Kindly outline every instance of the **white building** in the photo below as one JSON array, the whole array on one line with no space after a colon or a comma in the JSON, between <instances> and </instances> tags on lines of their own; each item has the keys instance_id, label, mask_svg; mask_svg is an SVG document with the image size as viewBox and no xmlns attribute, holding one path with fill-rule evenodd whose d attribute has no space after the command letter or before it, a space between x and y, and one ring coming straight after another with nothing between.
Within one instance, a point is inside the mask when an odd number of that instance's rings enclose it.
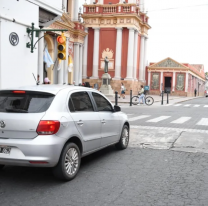
<instances>
[{"instance_id":1,"label":"white building","mask_svg":"<svg viewBox=\"0 0 208 206\"><path fill-rule=\"evenodd\" d=\"M62 7L64 0L0 0L0 89L11 87L36 84L33 75L37 78L38 64L38 45L33 53L31 53L29 48L26 47L26 45L30 40L30 35L29 37L25 29L31 27L31 24L34 23L37 30L42 26L46 27L53 23L54 21L62 15ZM34 36L34 43L39 39Z\"/></svg>"}]
</instances>

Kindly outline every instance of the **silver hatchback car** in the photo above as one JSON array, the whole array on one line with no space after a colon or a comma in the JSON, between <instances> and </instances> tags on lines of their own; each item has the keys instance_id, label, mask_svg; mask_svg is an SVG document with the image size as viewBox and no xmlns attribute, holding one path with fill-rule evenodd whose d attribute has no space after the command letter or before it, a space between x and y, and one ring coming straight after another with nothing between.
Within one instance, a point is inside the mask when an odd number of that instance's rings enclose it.
<instances>
[{"instance_id":1,"label":"silver hatchback car","mask_svg":"<svg viewBox=\"0 0 208 206\"><path fill-rule=\"evenodd\" d=\"M127 148L129 140L129 125L127 117L124 113L120 112L120 107L112 105L106 97L96 90L84 87L56 85L38 85L40 86L25 87L8 90L0 90L0 169L7 165L46 167L53 167L53 171L55 176L61 179L70 180L74 178L78 172L82 157L92 153L113 144L119 149L123 149Z\"/></svg>"}]
</instances>

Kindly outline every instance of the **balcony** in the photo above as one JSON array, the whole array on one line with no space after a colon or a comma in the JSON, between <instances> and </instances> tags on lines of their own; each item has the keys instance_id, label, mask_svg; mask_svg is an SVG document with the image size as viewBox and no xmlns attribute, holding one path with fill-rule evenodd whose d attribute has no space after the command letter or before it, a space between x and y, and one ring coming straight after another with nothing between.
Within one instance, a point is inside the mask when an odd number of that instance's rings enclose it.
<instances>
[{"instance_id":1,"label":"balcony","mask_svg":"<svg viewBox=\"0 0 208 206\"><path fill-rule=\"evenodd\" d=\"M144 14L140 12L140 9L138 5L136 4L112 4L114 5L108 4L90 4L88 4L83 5L83 15L114 15L119 14L117 15L133 14L140 18L143 22L148 24L148 17Z\"/></svg>"}]
</instances>

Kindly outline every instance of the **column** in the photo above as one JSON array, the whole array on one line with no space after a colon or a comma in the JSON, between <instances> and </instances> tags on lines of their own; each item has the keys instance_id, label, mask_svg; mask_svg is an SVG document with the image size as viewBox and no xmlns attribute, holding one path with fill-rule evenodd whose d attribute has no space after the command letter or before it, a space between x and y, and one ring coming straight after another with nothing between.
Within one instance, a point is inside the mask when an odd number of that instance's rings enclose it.
<instances>
[{"instance_id":1,"label":"column","mask_svg":"<svg viewBox=\"0 0 208 206\"><path fill-rule=\"evenodd\" d=\"M136 81L137 79L137 64L138 60L137 62L138 58L137 59L138 55L138 31L136 30L134 34L134 70L133 77Z\"/></svg>"},{"instance_id":2,"label":"column","mask_svg":"<svg viewBox=\"0 0 208 206\"><path fill-rule=\"evenodd\" d=\"M186 72L186 76L185 85L185 92L188 92L188 72Z\"/></svg>"},{"instance_id":3,"label":"column","mask_svg":"<svg viewBox=\"0 0 208 206\"><path fill-rule=\"evenodd\" d=\"M176 73L177 72L173 71L173 79L172 90L174 93L175 89L175 79Z\"/></svg>"},{"instance_id":4,"label":"column","mask_svg":"<svg viewBox=\"0 0 208 206\"><path fill-rule=\"evenodd\" d=\"M143 78L144 82L146 79L145 78L145 72L146 74L145 70L146 72L147 60L147 42L148 38L146 37L145 36L144 45L144 57L143 70Z\"/></svg>"},{"instance_id":5,"label":"column","mask_svg":"<svg viewBox=\"0 0 208 206\"><path fill-rule=\"evenodd\" d=\"M124 79L129 80L133 80L133 70L134 60L133 62L134 54L134 29L132 28L128 28L129 30L128 48L127 66L127 77Z\"/></svg>"},{"instance_id":6,"label":"column","mask_svg":"<svg viewBox=\"0 0 208 206\"><path fill-rule=\"evenodd\" d=\"M78 21L78 17L79 7L79 0L74 0L73 3L74 7L73 12L73 21Z\"/></svg>"},{"instance_id":7,"label":"column","mask_svg":"<svg viewBox=\"0 0 208 206\"><path fill-rule=\"evenodd\" d=\"M78 84L82 84L82 69L83 55L83 44L80 44L79 49L79 75Z\"/></svg>"},{"instance_id":8,"label":"column","mask_svg":"<svg viewBox=\"0 0 208 206\"><path fill-rule=\"evenodd\" d=\"M69 42L69 38L66 38L66 60L64 62L64 76L63 74L64 78L63 76L64 80L63 78L63 83L68 84L68 56L69 58L68 50Z\"/></svg>"},{"instance_id":9,"label":"column","mask_svg":"<svg viewBox=\"0 0 208 206\"><path fill-rule=\"evenodd\" d=\"M74 61L73 74L74 80L72 81L75 81L75 85L78 85L79 84L78 79L79 81L79 43L74 43Z\"/></svg>"},{"instance_id":10,"label":"column","mask_svg":"<svg viewBox=\"0 0 208 206\"><path fill-rule=\"evenodd\" d=\"M39 37L40 39L38 43L38 72L37 72L39 76L40 85L41 84L43 83L43 64L44 48L44 38L42 38L41 37L45 36L44 35L44 32L39 32Z\"/></svg>"},{"instance_id":11,"label":"column","mask_svg":"<svg viewBox=\"0 0 208 206\"><path fill-rule=\"evenodd\" d=\"M83 71L82 78L85 79L87 78L87 60L88 46L88 36L89 35L85 36L84 44L84 48L83 61ZM86 27L85 32L88 33L88 28L87 29Z\"/></svg>"},{"instance_id":12,"label":"column","mask_svg":"<svg viewBox=\"0 0 208 206\"><path fill-rule=\"evenodd\" d=\"M144 46L145 42L143 41L145 41L145 37L143 36L141 36L141 40L140 51L140 60L139 75L139 79L140 81L144 81Z\"/></svg>"},{"instance_id":13,"label":"column","mask_svg":"<svg viewBox=\"0 0 208 206\"><path fill-rule=\"evenodd\" d=\"M58 70L58 84L63 84L63 80L64 68L64 61L60 61L59 63L61 64L57 66L59 67L57 68L61 68Z\"/></svg>"},{"instance_id":14,"label":"column","mask_svg":"<svg viewBox=\"0 0 208 206\"><path fill-rule=\"evenodd\" d=\"M122 32L123 28L116 28L117 30L116 48L116 57L115 62L116 60L115 65L115 77L112 79L116 79L120 80L121 78L121 65L122 49Z\"/></svg>"},{"instance_id":15,"label":"column","mask_svg":"<svg viewBox=\"0 0 208 206\"><path fill-rule=\"evenodd\" d=\"M151 71L148 71L148 85L150 90L151 82L150 83L151 80Z\"/></svg>"},{"instance_id":16,"label":"column","mask_svg":"<svg viewBox=\"0 0 208 206\"><path fill-rule=\"evenodd\" d=\"M94 28L94 41L93 56L93 74L91 78L92 79L98 79L98 72L99 56L99 40L100 32L100 28Z\"/></svg>"},{"instance_id":17,"label":"column","mask_svg":"<svg viewBox=\"0 0 208 206\"><path fill-rule=\"evenodd\" d=\"M161 75L160 78L160 90L162 93L163 89L163 71L159 74Z\"/></svg>"}]
</instances>

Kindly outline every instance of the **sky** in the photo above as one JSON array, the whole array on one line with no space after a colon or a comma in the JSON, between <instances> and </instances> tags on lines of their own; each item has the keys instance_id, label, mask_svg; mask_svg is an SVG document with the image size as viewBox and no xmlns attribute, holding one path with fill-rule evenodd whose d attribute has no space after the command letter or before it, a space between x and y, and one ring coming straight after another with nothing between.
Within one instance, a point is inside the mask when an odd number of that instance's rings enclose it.
<instances>
[{"instance_id":1,"label":"sky","mask_svg":"<svg viewBox=\"0 0 208 206\"><path fill-rule=\"evenodd\" d=\"M208 0L145 0L145 9L149 18L149 25L152 27L149 31L148 45L147 54L147 58L148 62L158 62L168 57L170 57L175 60L182 63L199 64L203 64L208 73ZM80 5L84 3L84 0L80 0ZM88 4L89 0L87 0Z\"/></svg>"}]
</instances>

